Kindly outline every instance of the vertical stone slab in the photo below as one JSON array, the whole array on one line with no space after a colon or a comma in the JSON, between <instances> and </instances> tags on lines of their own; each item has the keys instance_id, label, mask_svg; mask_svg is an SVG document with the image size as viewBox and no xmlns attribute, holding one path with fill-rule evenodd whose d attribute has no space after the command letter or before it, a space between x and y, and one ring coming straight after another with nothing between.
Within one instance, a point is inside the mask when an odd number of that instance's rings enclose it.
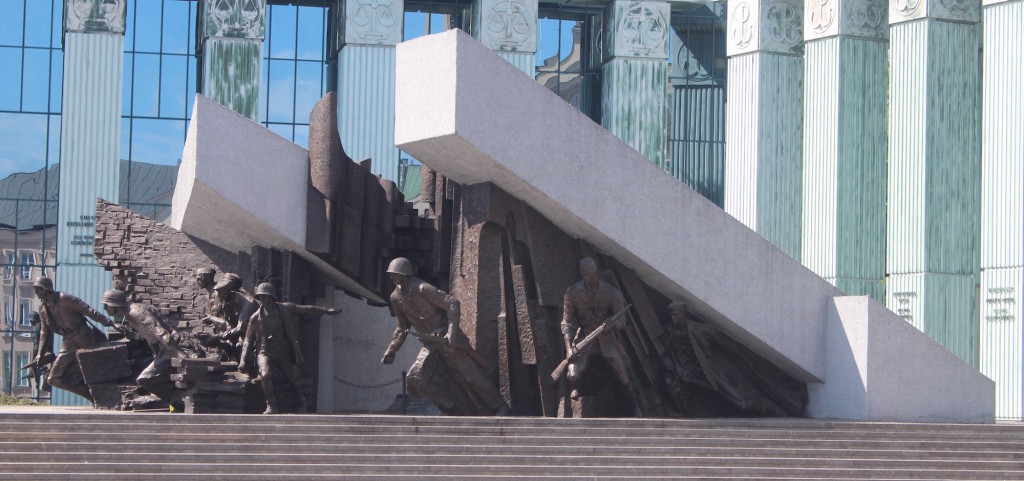
<instances>
[{"instance_id":1,"label":"vertical stone slab","mask_svg":"<svg viewBox=\"0 0 1024 481\"><path fill-rule=\"evenodd\" d=\"M537 48L538 0L474 0L472 4L473 20L471 33L476 39L524 72L532 77L535 72L535 55Z\"/></svg>"},{"instance_id":2,"label":"vertical stone slab","mask_svg":"<svg viewBox=\"0 0 1024 481\"><path fill-rule=\"evenodd\" d=\"M670 37L670 7L667 1L613 1L604 9L604 60L602 80L602 126L640 152L654 164L665 169L667 156L668 64Z\"/></svg>"},{"instance_id":3,"label":"vertical stone slab","mask_svg":"<svg viewBox=\"0 0 1024 481\"><path fill-rule=\"evenodd\" d=\"M101 2L96 0L86 2L65 0L62 116L58 213L59 234L57 249L56 289L71 292L93 306L99 306L103 290L111 288L111 276L97 265L93 252L96 197L118 200L120 136L125 21L127 8L123 0ZM55 390L53 404L79 404L85 401L73 395Z\"/></svg>"},{"instance_id":4,"label":"vertical stone slab","mask_svg":"<svg viewBox=\"0 0 1024 481\"><path fill-rule=\"evenodd\" d=\"M1023 420L1022 395L1024 391L1024 357L1022 353L1024 334L1021 322L1024 315L1019 297L1024 290L1024 161L1024 92L1019 83L1024 76L1024 1L983 1L984 29L982 135L982 163L980 333L981 337L980 371L997 382L996 418Z\"/></svg>"},{"instance_id":5,"label":"vertical stone slab","mask_svg":"<svg viewBox=\"0 0 1024 481\"><path fill-rule=\"evenodd\" d=\"M890 95L886 272L886 304L895 311L909 298L919 304L912 324L971 364L978 367L979 326L977 308L977 285L979 256L980 166L979 119L980 109L979 2L975 0L893 0L889 6L890 38Z\"/></svg>"},{"instance_id":6,"label":"vertical stone slab","mask_svg":"<svg viewBox=\"0 0 1024 481\"><path fill-rule=\"evenodd\" d=\"M350 157L356 161L372 158L371 172L393 180L398 178L398 150L394 144L395 47L402 39L404 2L400 0L334 0L331 17L337 37L332 40L332 49L337 58L338 124L342 143Z\"/></svg>"},{"instance_id":7,"label":"vertical stone slab","mask_svg":"<svg viewBox=\"0 0 1024 481\"><path fill-rule=\"evenodd\" d=\"M885 0L808 0L804 14L805 62L804 119L803 214L802 263L849 295L870 295L880 302L885 300L885 232L887 80L888 64L888 7Z\"/></svg>"},{"instance_id":8,"label":"vertical stone slab","mask_svg":"<svg viewBox=\"0 0 1024 481\"><path fill-rule=\"evenodd\" d=\"M211 99L254 121L258 121L262 71L262 52L265 27L266 0L200 0L198 6L199 53L203 58L201 93Z\"/></svg>"},{"instance_id":9,"label":"vertical stone slab","mask_svg":"<svg viewBox=\"0 0 1024 481\"><path fill-rule=\"evenodd\" d=\"M803 102L803 5L793 0L742 0L729 2L727 48L729 76L727 91L726 138L725 210L790 256L799 259L801 253Z\"/></svg>"}]
</instances>

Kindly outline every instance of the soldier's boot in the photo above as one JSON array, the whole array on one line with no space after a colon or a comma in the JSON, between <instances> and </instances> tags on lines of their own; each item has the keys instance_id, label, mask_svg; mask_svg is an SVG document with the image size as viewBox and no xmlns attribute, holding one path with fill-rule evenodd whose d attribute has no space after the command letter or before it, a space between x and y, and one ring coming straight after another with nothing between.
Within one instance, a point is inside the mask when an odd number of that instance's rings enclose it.
<instances>
[{"instance_id":1,"label":"soldier's boot","mask_svg":"<svg viewBox=\"0 0 1024 481\"><path fill-rule=\"evenodd\" d=\"M267 407L263 414L278 414L278 406L272 382L268 374L260 383L265 395Z\"/></svg>"}]
</instances>

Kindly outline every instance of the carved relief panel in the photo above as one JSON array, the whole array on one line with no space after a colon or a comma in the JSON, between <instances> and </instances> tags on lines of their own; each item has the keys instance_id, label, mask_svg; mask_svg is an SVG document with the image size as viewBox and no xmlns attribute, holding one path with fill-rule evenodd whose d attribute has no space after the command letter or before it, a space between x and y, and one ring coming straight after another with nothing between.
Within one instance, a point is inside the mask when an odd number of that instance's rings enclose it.
<instances>
[{"instance_id":1,"label":"carved relief panel","mask_svg":"<svg viewBox=\"0 0 1024 481\"><path fill-rule=\"evenodd\" d=\"M812 40L841 35L847 35L857 37L884 39L888 37L888 5L885 0L807 0L805 7L805 17L804 32L805 40Z\"/></svg>"},{"instance_id":2,"label":"carved relief panel","mask_svg":"<svg viewBox=\"0 0 1024 481\"><path fill-rule=\"evenodd\" d=\"M203 37L229 37L259 39L263 39L265 31L265 22L266 0L202 0L200 4L201 25Z\"/></svg>"},{"instance_id":3,"label":"carved relief panel","mask_svg":"<svg viewBox=\"0 0 1024 481\"><path fill-rule=\"evenodd\" d=\"M785 54L803 54L803 41L804 9L801 1L787 0L734 0L728 3L727 36L727 54L731 56L758 51L762 51Z\"/></svg>"},{"instance_id":4,"label":"carved relief panel","mask_svg":"<svg viewBox=\"0 0 1024 481\"><path fill-rule=\"evenodd\" d=\"M537 43L538 0L478 0L475 7L479 9L476 20L478 24L474 26L477 31L476 36L484 45L493 50L535 52Z\"/></svg>"},{"instance_id":5,"label":"carved relief panel","mask_svg":"<svg viewBox=\"0 0 1024 481\"><path fill-rule=\"evenodd\" d=\"M126 0L65 0L64 28L65 32L95 32L124 33L126 21Z\"/></svg>"},{"instance_id":6,"label":"carved relief panel","mask_svg":"<svg viewBox=\"0 0 1024 481\"><path fill-rule=\"evenodd\" d=\"M636 1L614 1L605 8L605 22L604 51L606 60L615 57L660 59L667 59L669 55L670 31L670 5L666 2Z\"/></svg>"},{"instance_id":7,"label":"carved relief panel","mask_svg":"<svg viewBox=\"0 0 1024 481\"><path fill-rule=\"evenodd\" d=\"M889 19L892 24L923 18L930 18L975 23L980 21L981 0L891 0L889 7Z\"/></svg>"},{"instance_id":8,"label":"carved relief panel","mask_svg":"<svg viewBox=\"0 0 1024 481\"><path fill-rule=\"evenodd\" d=\"M338 34L343 44L386 45L395 45L402 41L402 32L404 12L404 2L400 0L337 0L336 9L340 14L336 25Z\"/></svg>"}]
</instances>

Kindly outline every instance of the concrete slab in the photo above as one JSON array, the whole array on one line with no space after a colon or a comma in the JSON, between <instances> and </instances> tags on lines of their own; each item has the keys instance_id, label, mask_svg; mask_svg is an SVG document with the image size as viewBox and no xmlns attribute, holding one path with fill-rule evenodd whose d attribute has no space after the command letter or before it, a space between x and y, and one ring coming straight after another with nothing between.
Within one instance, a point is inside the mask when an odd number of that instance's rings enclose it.
<instances>
[{"instance_id":1,"label":"concrete slab","mask_svg":"<svg viewBox=\"0 0 1024 481\"><path fill-rule=\"evenodd\" d=\"M378 296L304 248L306 240L306 205L309 185L309 164L307 151L258 124L201 95L197 95L194 105L172 202L172 211L167 223L172 227L228 250L248 252L253 245L292 250L307 260L334 285L377 303L384 302Z\"/></svg>"},{"instance_id":2,"label":"concrete slab","mask_svg":"<svg viewBox=\"0 0 1024 481\"><path fill-rule=\"evenodd\" d=\"M952 353L873 299L867 296L836 297L830 304L828 320L826 382L809 386L810 402L806 412L810 417L881 421L954 422L992 423L995 416L995 383L981 374Z\"/></svg>"},{"instance_id":3,"label":"concrete slab","mask_svg":"<svg viewBox=\"0 0 1024 481\"><path fill-rule=\"evenodd\" d=\"M693 309L772 362L811 383L823 383L827 389L818 392L808 415L857 419L938 419L992 422L990 397L995 388L983 376L906 324L894 324L880 305L870 309L867 318L836 315L834 298L843 293L708 201L660 169L571 106L459 30L401 43L397 48L396 121L395 139L399 147L444 175L464 184L491 182L530 205L568 233L584 239L636 271L639 277L675 299L687 301ZM836 340L840 332L858 332L867 344L857 349ZM978 396L939 390L941 382L979 390ZM844 407L843 393L855 394L864 389L861 403ZM933 406L915 414L910 398ZM861 368L857 359L874 355Z\"/></svg>"}]
</instances>

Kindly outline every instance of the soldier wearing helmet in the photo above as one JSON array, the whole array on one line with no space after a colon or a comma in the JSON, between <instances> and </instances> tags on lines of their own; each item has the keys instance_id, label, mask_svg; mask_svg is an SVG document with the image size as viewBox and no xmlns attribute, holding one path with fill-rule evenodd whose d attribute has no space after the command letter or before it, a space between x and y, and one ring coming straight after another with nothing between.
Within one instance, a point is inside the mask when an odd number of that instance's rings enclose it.
<instances>
[{"instance_id":1,"label":"soldier wearing helmet","mask_svg":"<svg viewBox=\"0 0 1024 481\"><path fill-rule=\"evenodd\" d=\"M287 302L278 302L274 287L271 283L265 282L256 286L255 295L259 308L250 318L242 348L239 366L240 371L248 371L249 349L254 347L257 364L258 374L252 381L260 383L267 401L267 408L264 414L273 414L278 412L278 405L272 381L272 370L275 368L283 374L291 386L295 396L299 401L299 412L306 412L307 404L301 385L301 375L299 367L303 359L295 326L296 317L328 315L341 314L341 309L307 305L300 305Z\"/></svg>"},{"instance_id":2,"label":"soldier wearing helmet","mask_svg":"<svg viewBox=\"0 0 1024 481\"><path fill-rule=\"evenodd\" d=\"M107 341L105 335L99 330L88 322L87 317L105 326L118 328L113 322L75 296L54 290L53 283L50 278L41 275L33 284L34 291L40 302L39 313L41 321L40 334L40 346L35 359L36 363L46 364L45 359L52 356L52 335L57 334L63 336L63 343L60 351L54 360L47 380L50 385L76 394L93 401L91 394L82 376L76 354L76 350L103 346Z\"/></svg>"},{"instance_id":3,"label":"soldier wearing helmet","mask_svg":"<svg viewBox=\"0 0 1024 481\"><path fill-rule=\"evenodd\" d=\"M449 394L433 385L426 379L424 365L439 357L465 381L465 387L482 401L491 414L503 414L509 411L495 384L487 379L483 367L473 361L471 355L472 348L460 327L460 303L453 296L414 276L412 265L407 258L398 257L391 262L387 271L396 286L390 298L398 323L391 342L381 360L382 364L391 364L406 338L411 328L420 333L444 337L445 345L425 344L408 372L407 383L412 396L428 398L444 411L449 412L456 407Z\"/></svg>"},{"instance_id":4,"label":"soldier wearing helmet","mask_svg":"<svg viewBox=\"0 0 1024 481\"><path fill-rule=\"evenodd\" d=\"M120 290L112 289L104 292L102 301L107 314L114 317L123 317L131 329L148 343L153 353L153 360L136 379L138 385L169 403L173 402L174 385L170 378L172 370L171 360L175 357L192 357L182 347L180 335L170 327L157 308L147 304L135 303L128 305L126 293Z\"/></svg>"},{"instance_id":5,"label":"soldier wearing helmet","mask_svg":"<svg viewBox=\"0 0 1024 481\"><path fill-rule=\"evenodd\" d=\"M214 287L216 294L208 304L207 316L202 319L214 325L215 334L206 337L203 342L212 342L220 345L232 360L239 360L240 352L237 343L246 331L251 316L257 307L255 298L243 289L241 279L236 273L225 273Z\"/></svg>"}]
</instances>

